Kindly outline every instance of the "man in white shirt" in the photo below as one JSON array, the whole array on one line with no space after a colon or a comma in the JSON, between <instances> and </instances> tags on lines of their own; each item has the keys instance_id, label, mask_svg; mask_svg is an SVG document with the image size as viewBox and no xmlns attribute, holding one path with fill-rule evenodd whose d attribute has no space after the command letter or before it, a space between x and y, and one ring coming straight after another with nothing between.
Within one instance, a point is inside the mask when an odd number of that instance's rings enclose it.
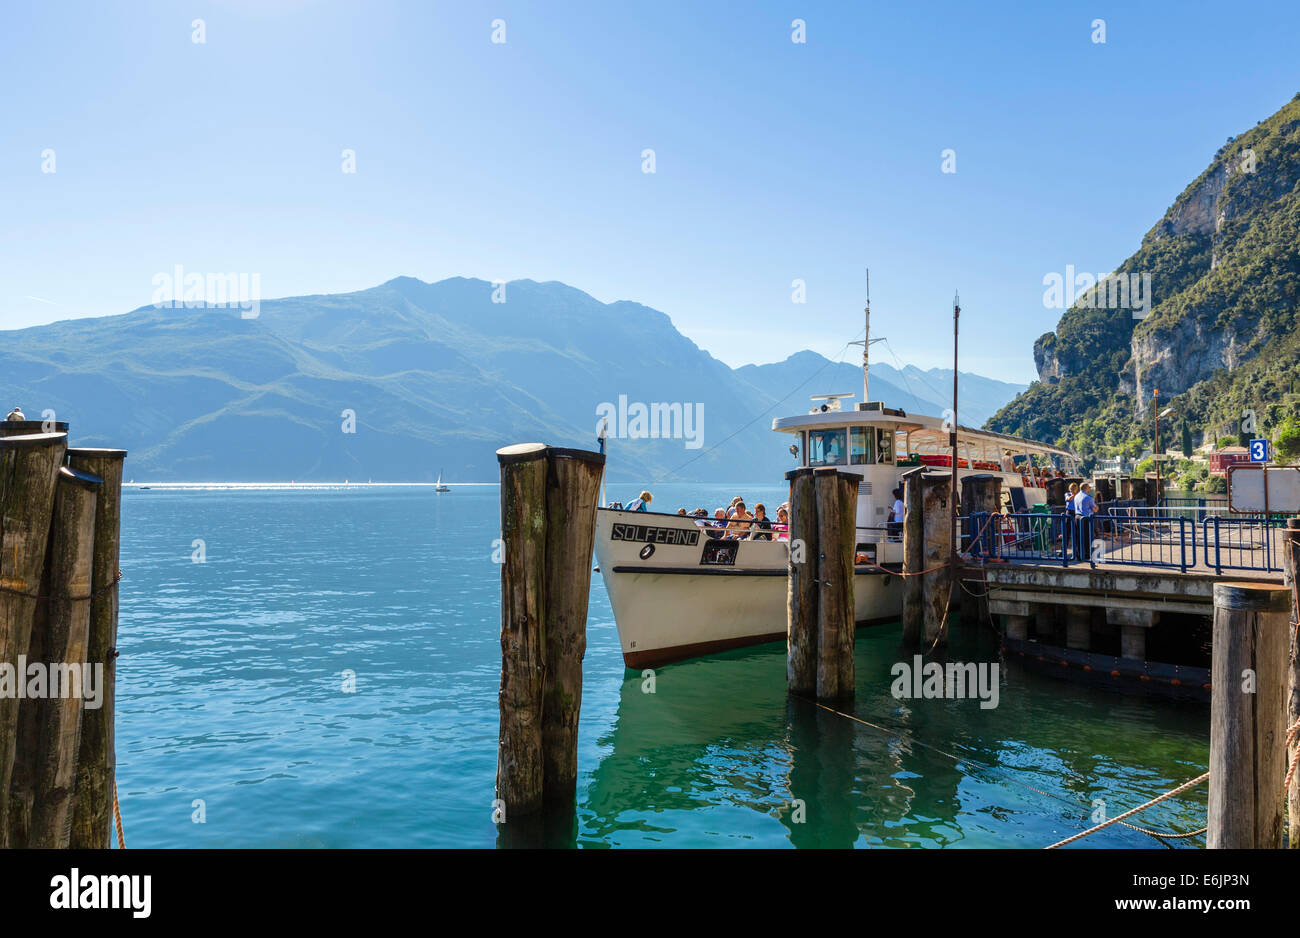
<instances>
[{"instance_id":1,"label":"man in white shirt","mask_svg":"<svg viewBox=\"0 0 1300 938\"><path fill-rule=\"evenodd\" d=\"M896 488L893 493L895 499L891 511L891 518L888 530L890 541L902 541L902 526L905 509L902 499L902 489Z\"/></svg>"}]
</instances>

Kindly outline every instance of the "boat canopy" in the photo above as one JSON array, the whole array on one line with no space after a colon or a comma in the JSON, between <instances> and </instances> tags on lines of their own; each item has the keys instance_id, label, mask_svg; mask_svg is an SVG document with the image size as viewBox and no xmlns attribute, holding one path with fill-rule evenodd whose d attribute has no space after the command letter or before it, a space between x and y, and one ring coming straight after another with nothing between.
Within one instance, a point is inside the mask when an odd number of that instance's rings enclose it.
<instances>
[{"instance_id":1,"label":"boat canopy","mask_svg":"<svg viewBox=\"0 0 1300 938\"><path fill-rule=\"evenodd\" d=\"M797 435L807 443L857 449L859 438L875 438L876 458L861 460L865 462L889 461L887 449L897 452L899 463L914 456L925 462L931 461L926 457L951 459L949 429L941 418L921 415L914 415L874 405L872 410L828 411L773 419L773 431ZM983 464L990 468L1001 467L1003 458L1035 457L1038 464L1060 460L1071 466L1077 461L1076 455L1069 450L1020 437L958 425L958 454L964 465ZM840 443L834 431L859 429L848 434L852 442ZM867 428L876 428L877 434L863 434Z\"/></svg>"}]
</instances>

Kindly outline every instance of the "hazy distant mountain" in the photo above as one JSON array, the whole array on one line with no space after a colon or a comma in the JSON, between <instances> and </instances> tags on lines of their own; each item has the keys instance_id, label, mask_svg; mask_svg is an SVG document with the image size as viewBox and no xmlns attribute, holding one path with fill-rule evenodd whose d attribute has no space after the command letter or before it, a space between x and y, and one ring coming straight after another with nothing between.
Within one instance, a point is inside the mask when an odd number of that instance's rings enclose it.
<instances>
[{"instance_id":1,"label":"hazy distant mountain","mask_svg":"<svg viewBox=\"0 0 1300 938\"><path fill-rule=\"evenodd\" d=\"M832 362L812 351L801 351L778 363L743 366L735 371L738 376L756 388L779 397L815 374L815 378L788 399L793 412L799 412L810 395L816 393L853 393L854 401L861 400L862 376L860 363ZM952 405L952 369L922 369L909 365L899 370L884 363L873 362L870 367L870 398L903 411L939 416ZM961 371L959 378L959 424L979 427L1002 406L1026 389L1026 385L1004 382Z\"/></svg>"},{"instance_id":2,"label":"hazy distant mountain","mask_svg":"<svg viewBox=\"0 0 1300 938\"><path fill-rule=\"evenodd\" d=\"M633 302L604 303L559 282L511 281L504 303L492 302L492 284L458 277L432 284L403 276L365 291L263 301L258 318L242 319L238 309L145 307L125 315L75 320L0 334L0 392L6 405L21 404L30 418L49 408L71 424L74 445L113 445L129 449L128 478L163 480L432 480L441 468L447 481L495 480L497 447L532 440L594 449L599 405L624 405L634 435L636 405L704 406L696 440L678 439L620 438L618 417L610 425L608 477L635 482L663 479L738 480L775 478L791 464L786 442L770 432L771 417L806 411L809 394L860 390L860 369L804 351L780 363L732 370L679 333L665 314ZM951 374L873 366L872 397L896 406L939 414ZM1014 397L1021 387L962 374L972 422Z\"/></svg>"}]
</instances>

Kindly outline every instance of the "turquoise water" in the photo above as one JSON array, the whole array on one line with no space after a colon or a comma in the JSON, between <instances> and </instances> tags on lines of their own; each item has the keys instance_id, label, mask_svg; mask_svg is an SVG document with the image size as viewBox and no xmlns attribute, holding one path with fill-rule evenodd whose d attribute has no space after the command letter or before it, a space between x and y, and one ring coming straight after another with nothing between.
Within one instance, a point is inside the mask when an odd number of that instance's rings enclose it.
<instances>
[{"instance_id":1,"label":"turquoise water","mask_svg":"<svg viewBox=\"0 0 1300 938\"><path fill-rule=\"evenodd\" d=\"M899 701L889 696L890 664L911 659L893 625L858 632L856 714L882 731L786 698L783 645L768 645L659 669L654 695L643 693L641 674L624 670L604 585L593 575L581 726L577 814L536 835L519 822L508 842L492 823L500 672L498 569L491 559L499 518L496 487L468 485L439 496L426 487L305 490L127 490L124 507L117 743L119 788L128 847L485 847L532 840L586 846L1043 846L1091 826L1095 799L1103 799L1110 817L1204 771L1208 754L1208 705L1131 697L1077 686L1005 663L997 709L982 710L977 700ZM660 486L655 488L657 510L718 506L737 494L774 506L784 499L781 486ZM1203 788L1142 815L1144 826L1180 832L1204 826ZM996 639L988 626L956 628L952 660L996 661ZM1085 841L1088 846L1160 847L1147 836L1115 826ZM355 671L355 693L343 693L344 671ZM206 562L192 561L201 538Z\"/></svg>"}]
</instances>

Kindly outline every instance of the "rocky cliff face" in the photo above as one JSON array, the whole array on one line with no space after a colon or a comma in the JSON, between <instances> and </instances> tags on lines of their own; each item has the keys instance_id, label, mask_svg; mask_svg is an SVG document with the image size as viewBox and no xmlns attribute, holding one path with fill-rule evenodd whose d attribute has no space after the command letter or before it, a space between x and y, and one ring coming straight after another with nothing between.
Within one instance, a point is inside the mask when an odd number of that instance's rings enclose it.
<instances>
[{"instance_id":1,"label":"rocky cliff face","mask_svg":"<svg viewBox=\"0 0 1300 938\"><path fill-rule=\"evenodd\" d=\"M1055 332L1039 337L1033 349L1040 380L988 422L993 430L1024 433L1032 426L1063 442L1081 447L1122 444L1140 434L1157 388L1162 406L1183 394L1197 410L1183 409L1190 422L1205 424L1229 417L1240 404L1257 409L1283 404L1280 386L1288 384L1296 366L1291 349L1300 307L1300 98L1300 94L1271 117L1227 144L1150 231L1118 273L1151 275L1152 308L1146 318L1134 319L1131 309L1108 309L1092 295L1085 295L1063 316Z\"/></svg>"}]
</instances>

